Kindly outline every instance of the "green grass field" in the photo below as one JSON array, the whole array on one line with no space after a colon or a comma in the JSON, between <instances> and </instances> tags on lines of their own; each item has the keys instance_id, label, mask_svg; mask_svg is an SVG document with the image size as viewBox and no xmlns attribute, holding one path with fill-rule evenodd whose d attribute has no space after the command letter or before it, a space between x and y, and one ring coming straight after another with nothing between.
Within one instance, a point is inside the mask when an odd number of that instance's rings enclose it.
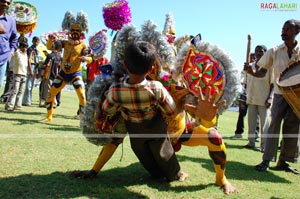
<instances>
[{"instance_id":1,"label":"green grass field","mask_svg":"<svg viewBox=\"0 0 300 199\"><path fill-rule=\"evenodd\" d=\"M115 154L98 175L96 179L88 180L70 178L69 173L74 170L84 170L91 169L101 148L88 142L82 134L79 125L79 120L74 119L78 106L78 101L75 93L67 91L62 91L62 106L54 110L54 120L50 123L45 124L38 121L46 116L46 109L38 107L37 88L34 88L34 103L32 107L25 107L20 111L8 112L4 110L4 104L0 104L0 148L1 152L0 159L0 199L7 199L47 199L66 198L137 199L150 199L233 198L252 199L256 198L263 199L293 199L300 198L300 189L299 176L287 172L270 170L264 174L254 170L254 166L261 162L262 153L242 148L247 142L245 133L244 139L232 140L228 138L234 133L238 112L226 112L220 116L218 128L223 137L226 144L228 161L226 169L226 175L230 182L237 187L239 194L226 196L219 187L214 186L214 178L215 174L212 162L208 155L206 147L183 147L177 154L182 167L190 176L185 182L159 182L152 180L144 169L139 163L130 148L128 136L122 145L120 145ZM294 167L300 170L300 164L290 164ZM270 164L275 167L275 162Z\"/></svg>"}]
</instances>

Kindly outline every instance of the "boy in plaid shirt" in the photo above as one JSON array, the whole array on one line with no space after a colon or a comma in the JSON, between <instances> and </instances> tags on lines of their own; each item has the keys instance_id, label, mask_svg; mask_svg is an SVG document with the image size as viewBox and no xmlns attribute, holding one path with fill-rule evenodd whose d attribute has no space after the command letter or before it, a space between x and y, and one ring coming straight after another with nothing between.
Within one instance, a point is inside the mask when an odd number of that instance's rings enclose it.
<instances>
[{"instance_id":1,"label":"boy in plaid shirt","mask_svg":"<svg viewBox=\"0 0 300 199\"><path fill-rule=\"evenodd\" d=\"M148 172L155 178L161 178L166 177L169 181L176 180L184 181L188 176L186 173L180 170L180 166L176 157L174 151L167 134L167 125L162 116L162 112L168 115L172 115L176 109L176 105L171 96L161 83L157 81L146 80L146 76L152 69L155 59L155 50L153 46L146 42L136 42L128 45L125 51L124 65L129 75L117 82L113 83L108 91L106 98L103 104L103 110L109 115L113 115L120 110L122 115L125 120L126 127L130 137L131 147L141 163Z\"/></svg>"}]
</instances>

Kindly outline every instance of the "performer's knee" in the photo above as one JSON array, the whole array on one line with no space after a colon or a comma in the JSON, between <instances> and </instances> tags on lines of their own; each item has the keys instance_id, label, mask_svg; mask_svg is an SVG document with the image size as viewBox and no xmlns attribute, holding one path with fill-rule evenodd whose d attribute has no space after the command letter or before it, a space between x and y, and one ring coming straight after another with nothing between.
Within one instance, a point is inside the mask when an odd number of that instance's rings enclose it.
<instances>
[{"instance_id":1,"label":"performer's knee","mask_svg":"<svg viewBox=\"0 0 300 199\"><path fill-rule=\"evenodd\" d=\"M46 102L46 106L47 110L53 109L52 108L53 105L52 101L50 102Z\"/></svg>"},{"instance_id":2,"label":"performer's knee","mask_svg":"<svg viewBox=\"0 0 300 199\"><path fill-rule=\"evenodd\" d=\"M211 143L215 145L221 145L223 141L222 142L222 137L219 132L215 129L211 128L210 130L209 128L208 134L208 138Z\"/></svg>"},{"instance_id":3,"label":"performer's knee","mask_svg":"<svg viewBox=\"0 0 300 199\"><path fill-rule=\"evenodd\" d=\"M76 78L72 83L75 89L82 88L84 88L84 83L82 79L80 78Z\"/></svg>"},{"instance_id":4,"label":"performer's knee","mask_svg":"<svg viewBox=\"0 0 300 199\"><path fill-rule=\"evenodd\" d=\"M62 86L63 81L61 79L57 79L57 78L53 80L52 85L53 87L58 88Z\"/></svg>"}]
</instances>

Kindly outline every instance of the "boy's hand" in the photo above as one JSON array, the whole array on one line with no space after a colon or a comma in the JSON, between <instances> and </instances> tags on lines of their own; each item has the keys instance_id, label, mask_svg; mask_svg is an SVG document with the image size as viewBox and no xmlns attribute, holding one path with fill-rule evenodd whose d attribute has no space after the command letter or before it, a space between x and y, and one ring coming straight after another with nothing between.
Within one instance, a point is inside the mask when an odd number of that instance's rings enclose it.
<instances>
[{"instance_id":1,"label":"boy's hand","mask_svg":"<svg viewBox=\"0 0 300 199\"><path fill-rule=\"evenodd\" d=\"M208 87L207 93L205 97L204 97L202 93L202 90L199 86L198 93L198 105L196 106L190 104L186 104L185 106L185 110L193 117L197 117L205 120L210 121L216 116L218 108L225 105L226 104L226 100L224 100L220 101L215 104L214 102L218 93L217 93L213 96L211 96L211 87Z\"/></svg>"}]
</instances>

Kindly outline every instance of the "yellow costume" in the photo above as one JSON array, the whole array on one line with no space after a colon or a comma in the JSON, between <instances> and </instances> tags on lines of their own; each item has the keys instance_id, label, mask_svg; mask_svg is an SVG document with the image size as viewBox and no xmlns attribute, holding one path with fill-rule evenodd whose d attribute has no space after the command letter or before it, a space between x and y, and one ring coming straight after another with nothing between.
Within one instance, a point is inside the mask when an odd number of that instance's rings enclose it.
<instances>
[{"instance_id":1,"label":"yellow costume","mask_svg":"<svg viewBox=\"0 0 300 199\"><path fill-rule=\"evenodd\" d=\"M80 108L84 107L86 103L86 99L84 87L84 83L82 79L82 62L92 63L92 59L89 55L88 57L86 51L89 47L82 41L83 31L82 24L74 23L69 27L69 38L66 40L61 40L63 50L64 48L61 70L58 75L54 80L47 97L46 102L47 114L47 118L42 121L45 122L50 122L53 116L54 100L55 96L61 91L68 82L71 82L77 94L79 101ZM46 45L48 49L52 49L52 45L55 40L54 36L50 35ZM70 14L69 12L65 14Z\"/></svg>"},{"instance_id":2,"label":"yellow costume","mask_svg":"<svg viewBox=\"0 0 300 199\"><path fill-rule=\"evenodd\" d=\"M177 113L171 117L167 117L166 120L168 124L168 132L171 138L172 144L175 151L180 149L181 145L193 147L194 146L207 146L208 148L209 154L213 161L216 172L216 178L215 183L219 186L223 186L228 182L225 175L226 153L226 147L222 140L222 138L218 131L214 127L217 121L215 116L212 121L207 121L200 118L199 121L193 122L188 120L187 115L184 109L183 105L186 104L185 96L189 94L188 89L182 89L178 90L175 85L171 85L170 93L176 103L177 107Z\"/></svg>"}]
</instances>

